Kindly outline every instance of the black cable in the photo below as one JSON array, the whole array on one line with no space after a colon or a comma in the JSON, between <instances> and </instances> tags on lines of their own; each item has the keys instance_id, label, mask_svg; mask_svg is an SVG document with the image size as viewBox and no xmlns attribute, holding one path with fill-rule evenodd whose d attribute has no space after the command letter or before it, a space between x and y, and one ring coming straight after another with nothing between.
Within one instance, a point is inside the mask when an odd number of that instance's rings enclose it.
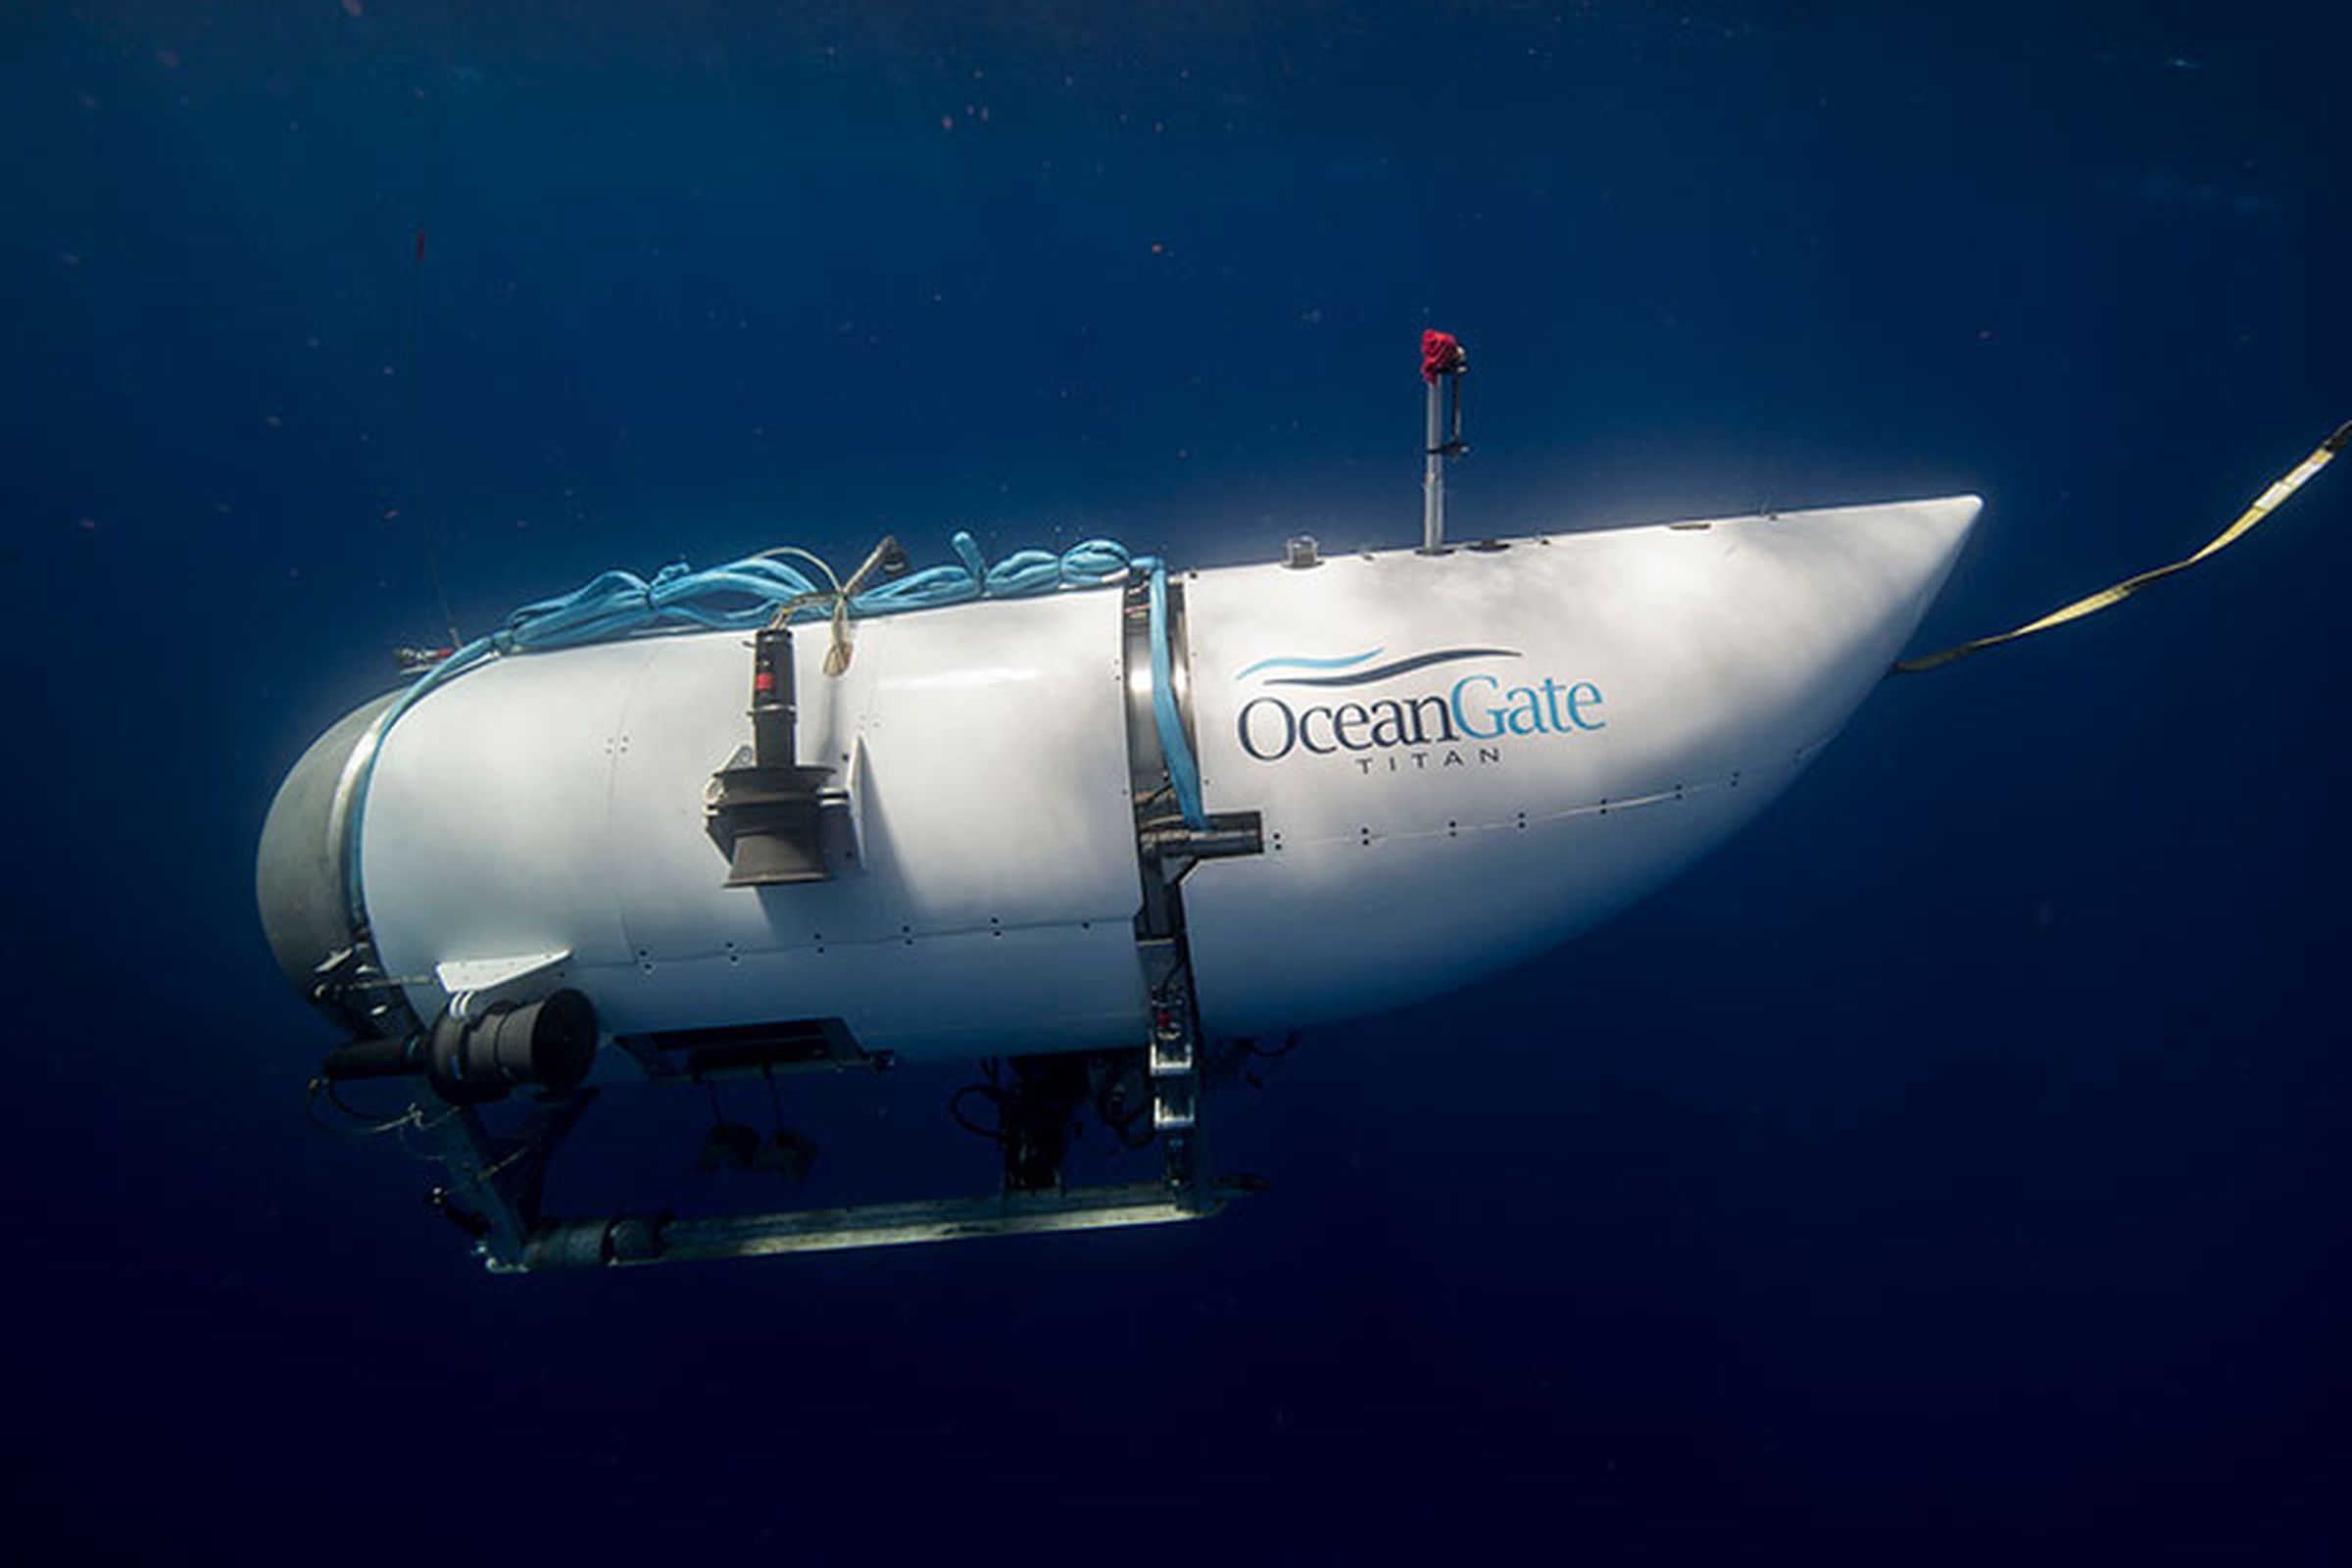
<instances>
[{"instance_id":1,"label":"black cable","mask_svg":"<svg viewBox=\"0 0 2352 1568\"><path fill-rule=\"evenodd\" d=\"M976 1136L999 1142L1003 1137L1003 1102L998 1092L986 1084L971 1083L962 1086L951 1095L948 1104L949 1115L959 1127ZM966 1116L961 1108L964 1098L976 1094L986 1098L998 1112L999 1121L997 1126L984 1126Z\"/></svg>"},{"instance_id":2,"label":"black cable","mask_svg":"<svg viewBox=\"0 0 2352 1568\"><path fill-rule=\"evenodd\" d=\"M354 1142L394 1132L415 1122L416 1111L413 1105L390 1117L378 1119L350 1106L329 1080L320 1077L312 1079L307 1086L304 1106L305 1118L318 1131L341 1140ZM351 1125L339 1125L320 1118L317 1106L322 1098Z\"/></svg>"}]
</instances>

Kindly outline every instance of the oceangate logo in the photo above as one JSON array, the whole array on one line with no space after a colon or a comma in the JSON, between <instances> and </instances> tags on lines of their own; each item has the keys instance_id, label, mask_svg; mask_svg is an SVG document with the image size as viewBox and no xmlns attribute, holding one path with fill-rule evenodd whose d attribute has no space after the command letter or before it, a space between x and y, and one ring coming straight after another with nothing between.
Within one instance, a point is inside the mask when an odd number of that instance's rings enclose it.
<instances>
[{"instance_id":1,"label":"oceangate logo","mask_svg":"<svg viewBox=\"0 0 2352 1568\"><path fill-rule=\"evenodd\" d=\"M1504 740L1513 737L1565 737L1606 728L1601 691L1591 681L1564 683L1549 676L1532 683L1505 685L1511 671L1474 670L1460 674L1442 690L1337 702L1316 701L1311 693L1337 688L1366 688L1451 663L1519 660L1518 650L1461 646L1381 661L1385 648L1338 658L1283 656L1259 660L1237 672L1237 682L1261 677L1266 691L1244 704L1237 714L1238 744L1256 761L1278 762L1299 752L1332 757L1353 754L1358 769L1369 774L1380 763L1389 771L1499 762ZM1295 699L1272 689L1310 689Z\"/></svg>"}]
</instances>

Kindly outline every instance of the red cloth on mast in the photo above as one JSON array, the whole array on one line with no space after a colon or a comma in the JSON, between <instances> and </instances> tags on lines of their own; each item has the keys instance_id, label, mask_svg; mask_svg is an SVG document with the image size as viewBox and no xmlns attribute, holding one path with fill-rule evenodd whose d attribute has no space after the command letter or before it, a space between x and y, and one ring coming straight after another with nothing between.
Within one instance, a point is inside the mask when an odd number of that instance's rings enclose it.
<instances>
[{"instance_id":1,"label":"red cloth on mast","mask_svg":"<svg viewBox=\"0 0 2352 1568\"><path fill-rule=\"evenodd\" d=\"M1422 371L1425 381L1435 384L1441 374L1457 371L1466 357L1457 340L1451 333L1426 329L1422 338Z\"/></svg>"}]
</instances>

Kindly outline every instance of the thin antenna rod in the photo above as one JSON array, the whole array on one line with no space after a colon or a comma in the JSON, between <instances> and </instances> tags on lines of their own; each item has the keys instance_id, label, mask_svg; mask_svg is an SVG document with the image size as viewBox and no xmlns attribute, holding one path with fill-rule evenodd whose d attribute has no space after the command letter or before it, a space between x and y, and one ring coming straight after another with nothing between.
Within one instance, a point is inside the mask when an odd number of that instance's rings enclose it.
<instances>
[{"instance_id":1,"label":"thin antenna rod","mask_svg":"<svg viewBox=\"0 0 2352 1568\"><path fill-rule=\"evenodd\" d=\"M1424 495L1424 540L1420 553L1433 556L1445 553L1445 462L1466 450L1460 434L1460 378L1466 372L1467 355L1453 335L1429 329L1422 336L1422 373L1427 386Z\"/></svg>"},{"instance_id":2,"label":"thin antenna rod","mask_svg":"<svg viewBox=\"0 0 2352 1568\"><path fill-rule=\"evenodd\" d=\"M1426 445L1424 487L1424 554L1439 554L1444 548L1445 482L1443 437L1442 381L1433 378L1427 385Z\"/></svg>"}]
</instances>

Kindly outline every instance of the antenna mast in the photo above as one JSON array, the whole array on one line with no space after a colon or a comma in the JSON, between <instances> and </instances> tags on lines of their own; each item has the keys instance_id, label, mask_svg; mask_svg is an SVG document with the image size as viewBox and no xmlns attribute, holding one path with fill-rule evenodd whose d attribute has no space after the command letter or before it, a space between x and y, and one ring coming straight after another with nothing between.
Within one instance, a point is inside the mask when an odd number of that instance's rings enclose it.
<instances>
[{"instance_id":1,"label":"antenna mast","mask_svg":"<svg viewBox=\"0 0 2352 1568\"><path fill-rule=\"evenodd\" d=\"M1445 512L1445 462L1468 450L1462 438L1461 386L1467 364L1467 353L1452 334L1427 329L1422 336L1422 374L1427 386L1424 532L1423 555L1445 554L1444 533Z\"/></svg>"}]
</instances>

